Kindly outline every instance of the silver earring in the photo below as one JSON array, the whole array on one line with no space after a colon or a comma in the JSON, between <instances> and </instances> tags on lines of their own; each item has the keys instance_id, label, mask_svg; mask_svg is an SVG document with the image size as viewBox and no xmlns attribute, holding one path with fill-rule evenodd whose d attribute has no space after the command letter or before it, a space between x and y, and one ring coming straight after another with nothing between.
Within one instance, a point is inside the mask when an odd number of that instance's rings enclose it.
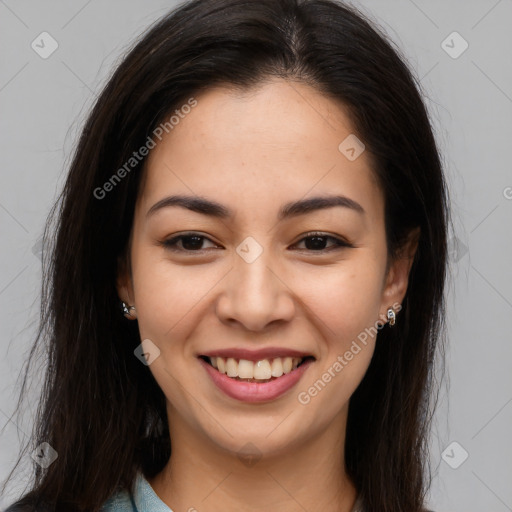
<instances>
[{"instance_id":1,"label":"silver earring","mask_svg":"<svg viewBox=\"0 0 512 512\"><path fill-rule=\"evenodd\" d=\"M131 310L135 310L135 306L130 306L128 305L124 302L122 302L122 307L123 313L125 316L130 317L132 316L131 311Z\"/></svg>"},{"instance_id":2,"label":"silver earring","mask_svg":"<svg viewBox=\"0 0 512 512\"><path fill-rule=\"evenodd\" d=\"M387 317L388 321L391 326L395 325L396 319L396 315L393 309L391 308L387 310Z\"/></svg>"}]
</instances>

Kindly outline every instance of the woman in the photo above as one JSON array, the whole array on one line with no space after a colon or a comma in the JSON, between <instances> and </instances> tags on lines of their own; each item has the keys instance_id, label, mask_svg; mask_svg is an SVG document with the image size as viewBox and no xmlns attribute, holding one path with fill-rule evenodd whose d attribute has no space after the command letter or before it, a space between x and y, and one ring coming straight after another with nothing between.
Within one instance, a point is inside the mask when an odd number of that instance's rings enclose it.
<instances>
[{"instance_id":1,"label":"woman","mask_svg":"<svg viewBox=\"0 0 512 512\"><path fill-rule=\"evenodd\" d=\"M440 159L419 87L396 48L354 8L329 0L195 0L166 15L142 38L120 64L94 106L79 141L62 196L54 210L58 226L47 271L39 342L48 341L49 363L35 435L35 477L32 490L8 510L166 511L271 510L414 512L424 510L428 485L427 444L434 403L434 358L442 347L448 201Z\"/></svg>"}]
</instances>

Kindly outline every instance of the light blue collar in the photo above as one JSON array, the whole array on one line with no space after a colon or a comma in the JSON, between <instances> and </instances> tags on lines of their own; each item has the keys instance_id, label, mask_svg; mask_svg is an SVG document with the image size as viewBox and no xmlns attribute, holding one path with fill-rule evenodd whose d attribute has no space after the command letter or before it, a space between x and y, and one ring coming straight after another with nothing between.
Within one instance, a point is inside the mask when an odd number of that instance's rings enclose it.
<instances>
[{"instance_id":1,"label":"light blue collar","mask_svg":"<svg viewBox=\"0 0 512 512\"><path fill-rule=\"evenodd\" d=\"M141 471L137 475L135 483L133 499L134 500L137 512L173 512L158 496L153 489L150 484L143 475Z\"/></svg>"},{"instance_id":2,"label":"light blue collar","mask_svg":"<svg viewBox=\"0 0 512 512\"><path fill-rule=\"evenodd\" d=\"M127 489L120 490L108 499L101 508L101 512L173 512L158 496L140 471L136 475L133 494Z\"/></svg>"}]
</instances>

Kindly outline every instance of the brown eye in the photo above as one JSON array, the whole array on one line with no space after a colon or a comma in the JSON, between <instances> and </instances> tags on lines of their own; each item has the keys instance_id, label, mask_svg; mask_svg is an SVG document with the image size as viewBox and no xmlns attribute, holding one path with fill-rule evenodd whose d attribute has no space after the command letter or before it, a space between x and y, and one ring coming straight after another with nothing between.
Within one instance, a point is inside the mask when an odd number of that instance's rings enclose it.
<instances>
[{"instance_id":1,"label":"brown eye","mask_svg":"<svg viewBox=\"0 0 512 512\"><path fill-rule=\"evenodd\" d=\"M345 247L353 247L353 245L339 238L329 235L322 233L310 233L305 237L301 239L298 243L304 242L306 250L315 252L328 251L339 249ZM327 247L326 246L329 241L333 244Z\"/></svg>"},{"instance_id":2,"label":"brown eye","mask_svg":"<svg viewBox=\"0 0 512 512\"><path fill-rule=\"evenodd\" d=\"M163 245L167 248L174 251L189 252L199 252L205 249L202 244L206 241L213 243L206 237L201 235L195 234L184 234L172 238L163 242ZM179 245L181 242L181 246Z\"/></svg>"}]
</instances>

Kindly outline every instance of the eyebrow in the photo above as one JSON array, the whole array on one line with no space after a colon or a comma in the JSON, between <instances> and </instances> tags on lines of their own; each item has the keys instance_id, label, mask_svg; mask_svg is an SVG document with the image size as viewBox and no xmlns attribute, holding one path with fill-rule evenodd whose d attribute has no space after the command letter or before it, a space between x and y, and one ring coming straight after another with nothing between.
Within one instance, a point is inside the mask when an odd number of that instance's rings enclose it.
<instances>
[{"instance_id":1,"label":"eyebrow","mask_svg":"<svg viewBox=\"0 0 512 512\"><path fill-rule=\"evenodd\" d=\"M338 206L350 209L357 212L362 215L366 214L364 208L357 202L343 195L329 195L309 198L287 203L279 210L278 217L278 221L320 210ZM165 208L176 206L184 208L202 214L221 219L228 219L234 216L233 211L219 203L199 196L173 195L164 198L160 200L151 207L146 214L146 218Z\"/></svg>"}]
</instances>

